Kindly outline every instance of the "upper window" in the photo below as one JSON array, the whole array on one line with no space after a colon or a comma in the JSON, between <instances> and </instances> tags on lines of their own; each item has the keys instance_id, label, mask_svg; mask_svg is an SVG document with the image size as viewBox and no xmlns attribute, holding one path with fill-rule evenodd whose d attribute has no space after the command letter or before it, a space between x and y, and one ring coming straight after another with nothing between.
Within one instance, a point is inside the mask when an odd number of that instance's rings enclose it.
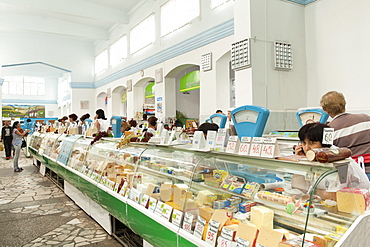
<instances>
[{"instance_id":1,"label":"upper window","mask_svg":"<svg viewBox=\"0 0 370 247\"><path fill-rule=\"evenodd\" d=\"M155 39L155 21L154 14L151 14L150 16L145 19L140 23L132 29L130 31L130 54L132 54L140 50L153 43L154 43Z\"/></svg>"},{"instance_id":2,"label":"upper window","mask_svg":"<svg viewBox=\"0 0 370 247\"><path fill-rule=\"evenodd\" d=\"M214 9L228 2L232 2L232 0L211 0L211 6L210 4L211 9Z\"/></svg>"},{"instance_id":3,"label":"upper window","mask_svg":"<svg viewBox=\"0 0 370 247\"><path fill-rule=\"evenodd\" d=\"M125 35L123 36L110 46L110 65L113 66L117 65L119 63L124 59L127 58L127 36Z\"/></svg>"},{"instance_id":4,"label":"upper window","mask_svg":"<svg viewBox=\"0 0 370 247\"><path fill-rule=\"evenodd\" d=\"M2 78L4 79L4 81L2 89L3 94L18 95L45 95L45 82L44 78L35 77L23 76L6 76Z\"/></svg>"},{"instance_id":5,"label":"upper window","mask_svg":"<svg viewBox=\"0 0 370 247\"><path fill-rule=\"evenodd\" d=\"M104 72L108 67L108 54L107 49L100 53L100 54L95 57L95 74L98 74Z\"/></svg>"},{"instance_id":6,"label":"upper window","mask_svg":"<svg viewBox=\"0 0 370 247\"><path fill-rule=\"evenodd\" d=\"M190 23L192 20L200 15L200 5L199 0L169 0L168 2L161 6L161 37L162 37Z\"/></svg>"}]
</instances>

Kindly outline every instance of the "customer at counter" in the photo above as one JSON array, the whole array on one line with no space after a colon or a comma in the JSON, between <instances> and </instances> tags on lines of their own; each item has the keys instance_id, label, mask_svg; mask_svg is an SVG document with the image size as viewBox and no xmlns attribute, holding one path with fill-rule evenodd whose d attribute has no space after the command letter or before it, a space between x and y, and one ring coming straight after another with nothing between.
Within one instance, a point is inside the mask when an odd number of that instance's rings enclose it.
<instances>
[{"instance_id":1,"label":"customer at counter","mask_svg":"<svg viewBox=\"0 0 370 247\"><path fill-rule=\"evenodd\" d=\"M153 117L149 117L148 120L148 127L147 132L152 134L154 137L156 130L157 125L157 121L158 119L156 117L152 116Z\"/></svg>"},{"instance_id":2,"label":"customer at counter","mask_svg":"<svg viewBox=\"0 0 370 247\"><path fill-rule=\"evenodd\" d=\"M370 180L370 116L366 114L353 114L345 112L346 101L344 96L342 93L335 91L330 91L322 96L320 103L324 111L328 113L333 119L329 124L330 128L334 128L334 139L333 144L338 147L346 147L350 149L352 153L352 158L359 163L364 163L365 167L365 172Z\"/></svg>"},{"instance_id":3,"label":"customer at counter","mask_svg":"<svg viewBox=\"0 0 370 247\"><path fill-rule=\"evenodd\" d=\"M370 184L368 179L363 169L352 159L350 159L347 175L347 184L340 184L337 174L334 174L334 176L329 176L320 183L319 188L324 189L328 192L335 192L340 189L348 186L349 187L364 189L369 189ZM320 123L310 123L301 127L298 134L301 143L295 147L295 153L298 155L304 155L310 150L316 148L331 147L331 145L325 144L322 143L324 129L329 127L328 125ZM292 182L292 187L296 186L297 188L302 189L302 187L307 187L304 189L308 189L308 184L304 185L308 181L305 181L304 177L298 177L301 175L294 175Z\"/></svg>"}]
</instances>

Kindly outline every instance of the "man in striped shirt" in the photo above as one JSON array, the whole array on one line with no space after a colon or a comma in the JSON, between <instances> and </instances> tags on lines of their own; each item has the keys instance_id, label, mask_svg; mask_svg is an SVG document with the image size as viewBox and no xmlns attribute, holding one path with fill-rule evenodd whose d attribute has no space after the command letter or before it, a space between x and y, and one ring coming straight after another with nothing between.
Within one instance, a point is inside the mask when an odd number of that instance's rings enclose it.
<instances>
[{"instance_id":1,"label":"man in striped shirt","mask_svg":"<svg viewBox=\"0 0 370 247\"><path fill-rule=\"evenodd\" d=\"M346 103L344 95L342 93L335 91L331 91L322 96L320 103L324 111L328 113L333 120L328 125L334 129L334 139L333 144L338 147L348 147L352 152L353 157L356 161L361 156L363 157L365 165L365 171L370 179L370 116L366 114L356 114L346 113L345 110Z\"/></svg>"}]
</instances>

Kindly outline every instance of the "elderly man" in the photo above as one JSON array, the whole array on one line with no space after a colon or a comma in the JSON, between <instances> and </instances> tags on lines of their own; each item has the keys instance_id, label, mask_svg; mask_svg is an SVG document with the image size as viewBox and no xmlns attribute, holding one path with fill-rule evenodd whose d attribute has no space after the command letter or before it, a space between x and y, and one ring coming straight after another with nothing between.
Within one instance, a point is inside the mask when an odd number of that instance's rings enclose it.
<instances>
[{"instance_id":1,"label":"elderly man","mask_svg":"<svg viewBox=\"0 0 370 247\"><path fill-rule=\"evenodd\" d=\"M342 93L335 91L330 91L322 96L320 103L324 111L328 113L333 118L329 125L330 127L334 128L334 140L333 144L338 147L346 147L351 149L353 157L356 161L361 156L363 157L365 165L365 169L368 176L370 179L370 116L366 114L353 114L345 112L346 101L344 96Z\"/></svg>"}]
</instances>

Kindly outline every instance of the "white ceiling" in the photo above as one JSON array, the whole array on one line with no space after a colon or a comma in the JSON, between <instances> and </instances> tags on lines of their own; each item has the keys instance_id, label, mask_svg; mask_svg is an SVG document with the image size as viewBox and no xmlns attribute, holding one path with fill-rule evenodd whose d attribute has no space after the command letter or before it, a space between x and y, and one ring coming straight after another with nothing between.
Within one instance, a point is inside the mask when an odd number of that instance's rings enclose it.
<instances>
[{"instance_id":1,"label":"white ceiling","mask_svg":"<svg viewBox=\"0 0 370 247\"><path fill-rule=\"evenodd\" d=\"M22 31L47 33L85 39L89 40L93 42L97 40L105 40L109 38L109 29L117 24L127 24L129 21L129 14L135 10L139 6L149 0L0 0L0 32L7 32Z\"/></svg>"}]
</instances>

